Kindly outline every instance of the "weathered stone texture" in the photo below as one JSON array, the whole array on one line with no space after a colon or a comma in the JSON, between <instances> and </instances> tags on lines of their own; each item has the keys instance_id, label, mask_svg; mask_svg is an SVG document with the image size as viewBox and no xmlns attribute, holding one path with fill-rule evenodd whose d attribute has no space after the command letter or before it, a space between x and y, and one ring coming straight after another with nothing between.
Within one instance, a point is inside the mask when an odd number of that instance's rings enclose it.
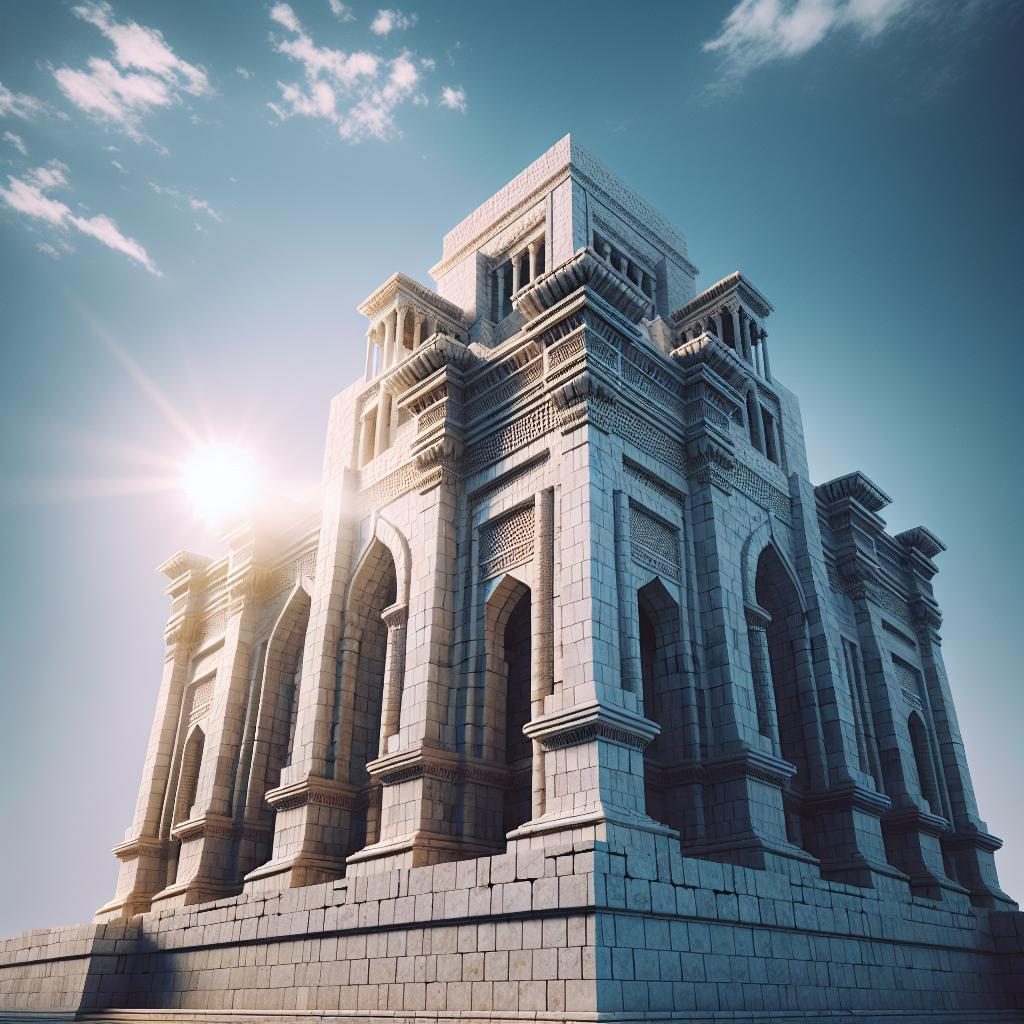
<instances>
[{"instance_id":1,"label":"weathered stone texture","mask_svg":"<svg viewBox=\"0 0 1024 1024\"><path fill-rule=\"evenodd\" d=\"M684 238L568 136L445 236L435 291L396 273L359 306L368 320L366 373L332 401L320 500L287 524L266 518L237 526L218 560L181 552L162 565L171 602L165 663L135 819L115 852L122 864L116 893L91 926L29 933L0 947L0 1009L176 1020L594 1020L963 1022L1024 1020L1024 924L995 876L996 839L980 816L941 651L941 616L932 585L943 544L923 526L892 537L879 514L891 499L859 471L814 487L809 478L798 402L772 375L764 325L771 303L739 272L697 294Z\"/></svg>"}]
</instances>

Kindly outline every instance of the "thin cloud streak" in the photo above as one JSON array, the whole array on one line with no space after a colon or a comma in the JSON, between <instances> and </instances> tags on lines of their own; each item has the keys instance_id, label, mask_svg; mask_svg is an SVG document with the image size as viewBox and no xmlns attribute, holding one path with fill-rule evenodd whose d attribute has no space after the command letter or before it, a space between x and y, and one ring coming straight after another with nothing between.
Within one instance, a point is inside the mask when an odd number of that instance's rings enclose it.
<instances>
[{"instance_id":1,"label":"thin cloud streak","mask_svg":"<svg viewBox=\"0 0 1024 1024\"><path fill-rule=\"evenodd\" d=\"M51 161L46 165L32 169L22 177L9 176L7 189L0 187L0 199L13 210L31 219L41 221L61 230L72 228L94 239L112 250L120 252L141 265L153 275L159 277L161 273L142 244L121 232L114 220L103 214L87 217L76 215L67 204L52 197L46 193L68 188L67 167L59 161ZM43 249L49 255L53 255L49 250Z\"/></svg>"},{"instance_id":2,"label":"thin cloud streak","mask_svg":"<svg viewBox=\"0 0 1024 1024\"><path fill-rule=\"evenodd\" d=\"M800 57L832 35L843 30L851 30L862 40L874 39L909 15L911 10L910 0L741 0L726 17L717 36L703 44L703 50L722 58L722 79L719 86L735 86L751 72L766 64Z\"/></svg>"}]
</instances>

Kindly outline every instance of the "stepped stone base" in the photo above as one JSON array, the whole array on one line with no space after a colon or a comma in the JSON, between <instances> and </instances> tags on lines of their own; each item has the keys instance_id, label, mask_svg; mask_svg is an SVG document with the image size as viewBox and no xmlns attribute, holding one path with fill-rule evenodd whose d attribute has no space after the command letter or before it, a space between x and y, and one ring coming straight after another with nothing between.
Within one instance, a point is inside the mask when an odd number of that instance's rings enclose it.
<instances>
[{"instance_id":1,"label":"stepped stone base","mask_svg":"<svg viewBox=\"0 0 1024 1024\"><path fill-rule=\"evenodd\" d=\"M125 922L32 931L0 946L0 1018L125 1021L284 1022L554 1021L817 1022L1024 1022L1024 913L979 911L954 893L936 901L912 896L906 883L892 880L890 889L864 889L822 879L814 867L794 862L787 875L682 857L677 840L615 825L511 843L507 854L334 881L259 898L244 895L194 907L162 910Z\"/></svg>"}]
</instances>

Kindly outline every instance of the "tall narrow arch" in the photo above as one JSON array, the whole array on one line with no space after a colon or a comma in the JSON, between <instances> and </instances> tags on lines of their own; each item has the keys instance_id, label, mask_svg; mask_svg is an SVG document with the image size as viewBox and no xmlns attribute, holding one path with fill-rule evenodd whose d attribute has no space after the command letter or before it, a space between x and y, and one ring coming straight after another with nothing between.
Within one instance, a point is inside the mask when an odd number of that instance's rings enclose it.
<instances>
[{"instance_id":1,"label":"tall narrow arch","mask_svg":"<svg viewBox=\"0 0 1024 1024\"><path fill-rule=\"evenodd\" d=\"M509 574L499 581L487 601L485 610L486 668L484 713L484 757L503 767L509 775L500 808L494 807L489 813L485 831L489 839L497 841L531 818L531 795L532 743L521 730L531 718L531 669L532 651L531 590L526 584Z\"/></svg>"},{"instance_id":2,"label":"tall narrow arch","mask_svg":"<svg viewBox=\"0 0 1024 1024\"><path fill-rule=\"evenodd\" d=\"M248 820L257 820L266 816L264 797L267 791L279 785L281 770L289 764L293 752L302 661L311 608L310 595L300 583L293 590L274 624L267 642L255 733L250 756L251 760L246 788L240 800Z\"/></svg>"},{"instance_id":3,"label":"tall narrow arch","mask_svg":"<svg viewBox=\"0 0 1024 1024\"><path fill-rule=\"evenodd\" d=\"M665 773L683 758L685 752L680 749L681 729L683 714L682 687L684 682L678 669L682 661L680 648L681 636L679 608L660 578L656 577L637 591L643 708L645 717L654 721L661 727L661 733L644 750L644 781L647 815L673 827L679 827L679 816L672 804L671 793L664 784Z\"/></svg>"},{"instance_id":4,"label":"tall narrow arch","mask_svg":"<svg viewBox=\"0 0 1024 1024\"><path fill-rule=\"evenodd\" d=\"M354 817L349 853L379 840L381 795L379 784L372 784L366 765L379 755L381 728L389 638L389 632L383 617L386 610L395 604L404 578L392 548L376 534L358 565L350 585L345 615L345 632L352 642L348 655L354 657L354 664L342 666L336 772L338 778L362 789L365 812Z\"/></svg>"},{"instance_id":5,"label":"tall narrow arch","mask_svg":"<svg viewBox=\"0 0 1024 1024\"><path fill-rule=\"evenodd\" d=\"M196 725L189 734L184 745L174 809L173 821L176 825L189 819L196 800L200 773L205 744L205 733L200 726Z\"/></svg>"}]
</instances>

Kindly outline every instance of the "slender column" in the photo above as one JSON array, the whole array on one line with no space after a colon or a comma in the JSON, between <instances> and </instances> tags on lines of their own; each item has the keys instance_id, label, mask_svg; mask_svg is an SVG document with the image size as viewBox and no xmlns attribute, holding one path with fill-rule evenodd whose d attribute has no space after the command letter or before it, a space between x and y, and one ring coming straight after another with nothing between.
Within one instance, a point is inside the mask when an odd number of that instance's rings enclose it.
<instances>
[{"instance_id":1,"label":"slender column","mask_svg":"<svg viewBox=\"0 0 1024 1024\"><path fill-rule=\"evenodd\" d=\"M746 618L751 667L753 677L759 732L770 740L772 751L776 756L781 756L778 729L777 711L772 680L767 634L767 627L770 621L766 613L746 608Z\"/></svg>"},{"instance_id":2,"label":"slender column","mask_svg":"<svg viewBox=\"0 0 1024 1024\"><path fill-rule=\"evenodd\" d=\"M394 362L397 363L403 359L405 351L404 340L406 313L406 308L401 306L396 311L396 318L395 339L394 343L395 353Z\"/></svg>"},{"instance_id":3,"label":"slender column","mask_svg":"<svg viewBox=\"0 0 1024 1024\"><path fill-rule=\"evenodd\" d=\"M741 333L741 339L743 356L749 363L753 364L753 359L750 329L750 319L742 310L740 315Z\"/></svg>"},{"instance_id":4,"label":"slender column","mask_svg":"<svg viewBox=\"0 0 1024 1024\"><path fill-rule=\"evenodd\" d=\"M414 349L419 347L423 339L423 329L425 322L425 318L422 314L416 313L414 319L414 339L413 341Z\"/></svg>"},{"instance_id":5,"label":"slender column","mask_svg":"<svg viewBox=\"0 0 1024 1024\"><path fill-rule=\"evenodd\" d=\"M760 402L755 390L751 390L748 394L747 410L753 441L755 448L763 454L766 453L766 448Z\"/></svg>"},{"instance_id":6,"label":"slender column","mask_svg":"<svg viewBox=\"0 0 1024 1024\"><path fill-rule=\"evenodd\" d=\"M520 287L520 265L521 253L512 258L512 294L515 295L518 291Z\"/></svg>"},{"instance_id":7,"label":"slender column","mask_svg":"<svg viewBox=\"0 0 1024 1024\"><path fill-rule=\"evenodd\" d=\"M767 332L762 330L761 339L761 350L763 365L763 375L766 380L771 381L771 374L767 344Z\"/></svg>"},{"instance_id":8,"label":"slender column","mask_svg":"<svg viewBox=\"0 0 1024 1024\"><path fill-rule=\"evenodd\" d=\"M382 367L383 370L390 369L394 362L395 355L394 348L394 330L392 318L392 314L388 314L384 320L384 355Z\"/></svg>"},{"instance_id":9,"label":"slender column","mask_svg":"<svg viewBox=\"0 0 1024 1024\"><path fill-rule=\"evenodd\" d=\"M373 361L375 344L373 331L372 329L367 332L367 346L364 377L368 381L373 378Z\"/></svg>"},{"instance_id":10,"label":"slender column","mask_svg":"<svg viewBox=\"0 0 1024 1024\"><path fill-rule=\"evenodd\" d=\"M553 692L554 672L554 488L547 488L538 495L534 520L534 553L535 575L533 592L531 596L532 637L531 648L531 716L535 720L544 714L544 698ZM536 819L545 813L545 777L544 754L540 741L532 738L532 816Z\"/></svg>"},{"instance_id":11,"label":"slender column","mask_svg":"<svg viewBox=\"0 0 1024 1024\"><path fill-rule=\"evenodd\" d=\"M537 276L537 243L535 241L530 243L528 248L529 260L529 281L532 282Z\"/></svg>"},{"instance_id":12,"label":"slender column","mask_svg":"<svg viewBox=\"0 0 1024 1024\"><path fill-rule=\"evenodd\" d=\"M385 678L384 701L379 749L381 755L388 753L389 739L399 734L405 666L408 611L407 604L395 604L384 610L381 617L387 628L387 642L385 664Z\"/></svg>"},{"instance_id":13,"label":"slender column","mask_svg":"<svg viewBox=\"0 0 1024 1024\"><path fill-rule=\"evenodd\" d=\"M390 427L390 411L391 397L382 386L378 401L375 439L373 456L377 457L383 453L388 446L388 434Z\"/></svg>"},{"instance_id":14,"label":"slender column","mask_svg":"<svg viewBox=\"0 0 1024 1024\"><path fill-rule=\"evenodd\" d=\"M612 264L612 251L609 243L605 242L602 246L601 253L602 257L610 264Z\"/></svg>"},{"instance_id":15,"label":"slender column","mask_svg":"<svg viewBox=\"0 0 1024 1024\"><path fill-rule=\"evenodd\" d=\"M733 348L738 353L742 351L741 346L741 338L740 319L738 310L733 310L731 314L733 329Z\"/></svg>"},{"instance_id":16,"label":"slender column","mask_svg":"<svg viewBox=\"0 0 1024 1024\"><path fill-rule=\"evenodd\" d=\"M622 491L616 491L613 496L615 537L615 549L619 634L621 686L623 690L639 694L642 688L642 675L638 616L636 611L632 585L628 495Z\"/></svg>"}]
</instances>

